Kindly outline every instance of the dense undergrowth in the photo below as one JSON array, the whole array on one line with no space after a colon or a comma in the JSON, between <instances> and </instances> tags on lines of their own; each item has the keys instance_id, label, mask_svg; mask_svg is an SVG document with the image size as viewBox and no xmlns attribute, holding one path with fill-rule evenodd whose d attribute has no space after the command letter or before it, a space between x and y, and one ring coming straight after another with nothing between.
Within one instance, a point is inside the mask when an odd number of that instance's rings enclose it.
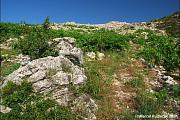
<instances>
[{"instance_id":1,"label":"dense undergrowth","mask_svg":"<svg viewBox=\"0 0 180 120\"><path fill-rule=\"evenodd\" d=\"M139 44L144 47L143 48L139 55L140 56L146 60L148 62L154 65L160 65L164 66L167 71L172 71L178 68L180 68L180 62L179 58L180 52L179 46L178 39L173 37L158 35L156 35L155 32L148 30L139 30L134 34L141 34L144 32L148 33L147 34L147 39L142 38L144 37L140 37L138 38L133 40L134 44L135 43Z\"/></svg>"},{"instance_id":2,"label":"dense undergrowth","mask_svg":"<svg viewBox=\"0 0 180 120\"><path fill-rule=\"evenodd\" d=\"M24 25L1 23L2 28L1 35L1 39L2 43L7 37L17 37L20 39L14 44L14 48L19 50L22 54L29 55L33 59L44 57L49 55L54 56L58 56L57 52L52 48L55 46L48 44L48 40L52 40L53 38L62 37L71 37L76 38L76 42L77 46L81 48L84 51L102 51L100 52L107 51L123 51L128 49L130 39L133 43L140 44L144 49L138 54L146 60L146 61L151 63L155 65L161 65L165 67L167 71L172 71L180 67L180 61L178 58L180 52L179 47L178 39L176 38L162 35L158 35L154 32L150 30L137 30L134 34L122 35L118 34L115 32L102 29L89 33L81 31L75 30L70 31L60 30L53 30L47 29L47 22L42 25ZM147 35L148 39L146 39L141 35L144 31ZM24 38L19 38L20 34L24 36ZM136 37L140 34L141 36Z\"/></svg>"},{"instance_id":3,"label":"dense undergrowth","mask_svg":"<svg viewBox=\"0 0 180 120\"><path fill-rule=\"evenodd\" d=\"M75 120L79 118L75 115L77 114L72 113L69 108L60 106L56 103L53 101L49 99L43 99L43 96L39 95L35 95L33 92L32 85L26 81L25 80L20 84L22 85L16 85L16 84L12 82L8 82L8 83L2 90L3 95L2 96L2 104L11 108L12 109L9 113L5 113L5 114L0 113L1 119L2 120L11 120L9 119L16 120L50 120L54 119L63 120Z\"/></svg>"}]
</instances>

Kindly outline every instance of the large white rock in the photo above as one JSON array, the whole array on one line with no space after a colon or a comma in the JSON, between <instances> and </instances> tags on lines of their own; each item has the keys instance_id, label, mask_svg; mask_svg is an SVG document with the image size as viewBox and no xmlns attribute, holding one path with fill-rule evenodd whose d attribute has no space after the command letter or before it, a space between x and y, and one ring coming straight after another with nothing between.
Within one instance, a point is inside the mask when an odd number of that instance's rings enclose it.
<instances>
[{"instance_id":1,"label":"large white rock","mask_svg":"<svg viewBox=\"0 0 180 120\"><path fill-rule=\"evenodd\" d=\"M73 82L75 84L80 84L85 83L86 79L87 79L85 75L84 69L78 66L73 64L69 59L64 57L64 56L61 55L57 57L51 57L51 56L34 60L29 63L25 66L21 66L19 69L15 71L11 74L6 77L4 85L9 81L13 81L18 84L20 84L23 79L25 78L29 81L36 84L35 91L38 91L41 87L45 87L46 89L46 86L42 86L40 83L38 84L38 82L47 82L48 81L43 81L47 79L51 80L53 85L57 86L65 85L69 84L69 81ZM66 65L70 67L71 71L69 74L69 71L62 71L64 70L63 65ZM52 76L47 75L50 70L53 70L55 73L54 72ZM37 87L38 89L38 90L36 90ZM37 85L38 85L40 86L38 87ZM45 83L44 85L46 85Z\"/></svg>"}]
</instances>

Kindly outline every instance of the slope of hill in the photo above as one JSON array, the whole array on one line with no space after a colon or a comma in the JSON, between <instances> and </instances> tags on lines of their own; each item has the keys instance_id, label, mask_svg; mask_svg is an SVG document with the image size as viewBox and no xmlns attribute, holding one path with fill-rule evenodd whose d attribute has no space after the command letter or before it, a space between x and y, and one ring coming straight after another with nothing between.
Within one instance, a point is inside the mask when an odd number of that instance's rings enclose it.
<instances>
[{"instance_id":1,"label":"slope of hill","mask_svg":"<svg viewBox=\"0 0 180 120\"><path fill-rule=\"evenodd\" d=\"M180 36L180 12L176 12L172 14L172 15L161 18L162 19L153 20L153 22L155 22L157 28L163 30L164 30L168 33L166 34L179 38Z\"/></svg>"},{"instance_id":2,"label":"slope of hill","mask_svg":"<svg viewBox=\"0 0 180 120\"><path fill-rule=\"evenodd\" d=\"M0 23L1 31L1 80L0 84L1 92L0 119L5 120L13 119L20 120L26 119L49 120L55 119L62 120L79 120L83 119L94 120L135 120L144 117L151 119L166 117L168 119L178 119L180 111L180 86L179 71L180 65L178 39L169 35L164 30L164 26L161 30L155 27L161 22L136 23L112 22L105 24L91 25L72 23L65 23L57 24L49 23L47 18L44 23L40 25ZM170 16L160 20L166 23L171 24L170 20L177 17ZM170 31L174 35L178 31Z\"/></svg>"}]
</instances>

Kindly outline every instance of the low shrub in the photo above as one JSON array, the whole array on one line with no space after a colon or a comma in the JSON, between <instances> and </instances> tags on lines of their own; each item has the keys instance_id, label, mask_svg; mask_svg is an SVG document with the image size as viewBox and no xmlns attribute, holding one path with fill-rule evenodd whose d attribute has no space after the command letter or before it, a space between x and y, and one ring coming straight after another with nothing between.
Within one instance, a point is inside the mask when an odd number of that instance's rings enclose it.
<instances>
[{"instance_id":1,"label":"low shrub","mask_svg":"<svg viewBox=\"0 0 180 120\"><path fill-rule=\"evenodd\" d=\"M48 33L41 28L36 28L35 26L34 30L23 39L19 39L17 43L15 43L14 48L20 50L21 53L27 55L28 55L33 59L49 56L56 56L58 55L57 51L54 50L48 43L49 38Z\"/></svg>"},{"instance_id":2,"label":"low shrub","mask_svg":"<svg viewBox=\"0 0 180 120\"><path fill-rule=\"evenodd\" d=\"M139 56L143 57L146 61L152 64L160 65L164 66L167 71L172 71L178 69L176 68L180 68L180 64L179 53L180 51L178 43L178 39L171 37L159 35L157 35L153 32L150 32L146 30L146 31L148 34L148 39L145 39L141 37L133 40L134 42L142 45L143 46L143 50L139 53ZM144 40L144 42L141 41ZM141 30L140 32L142 32Z\"/></svg>"},{"instance_id":3,"label":"low shrub","mask_svg":"<svg viewBox=\"0 0 180 120\"><path fill-rule=\"evenodd\" d=\"M87 34L82 36L82 38L78 39L77 40L77 45L83 49L85 51L102 51L113 50L117 50L121 51L128 47L129 36L126 36L120 35L112 31L102 30L98 30L100 31L97 31L91 34Z\"/></svg>"},{"instance_id":4,"label":"low shrub","mask_svg":"<svg viewBox=\"0 0 180 120\"><path fill-rule=\"evenodd\" d=\"M120 51L125 49L128 48L128 42L131 38L131 36L129 35L120 35L114 32L114 31L105 30L101 29L103 30L97 30L90 33L85 32L81 31L73 30L69 31L61 30L50 30L49 33L51 37L51 38L62 37L71 37L76 38L76 45L82 49L84 51L103 51L114 50L118 50Z\"/></svg>"},{"instance_id":5,"label":"low shrub","mask_svg":"<svg viewBox=\"0 0 180 120\"><path fill-rule=\"evenodd\" d=\"M145 115L155 115L161 112L165 103L165 99L166 100L168 95L166 90L162 90L162 91L153 94L153 93L142 92L142 91L138 93L137 97L136 98L137 104L137 108L138 114Z\"/></svg>"},{"instance_id":6,"label":"low shrub","mask_svg":"<svg viewBox=\"0 0 180 120\"><path fill-rule=\"evenodd\" d=\"M18 38L20 36L28 34L32 29L33 28L31 27L36 25L24 24L6 23L0 23L0 37L1 35L0 40L0 42L4 42L6 40L10 38Z\"/></svg>"},{"instance_id":7,"label":"low shrub","mask_svg":"<svg viewBox=\"0 0 180 120\"><path fill-rule=\"evenodd\" d=\"M1 113L0 111L1 120L11 120L9 119L16 120L50 120L54 119L61 120L75 120L79 119L76 114L72 113L71 110L66 107L60 106L55 102L49 99L42 99L44 98L40 95L34 95L31 83L24 81L20 84L22 85L17 85L12 82L8 82L8 83L2 90L2 103L3 105L11 108L12 110L8 113Z\"/></svg>"}]
</instances>

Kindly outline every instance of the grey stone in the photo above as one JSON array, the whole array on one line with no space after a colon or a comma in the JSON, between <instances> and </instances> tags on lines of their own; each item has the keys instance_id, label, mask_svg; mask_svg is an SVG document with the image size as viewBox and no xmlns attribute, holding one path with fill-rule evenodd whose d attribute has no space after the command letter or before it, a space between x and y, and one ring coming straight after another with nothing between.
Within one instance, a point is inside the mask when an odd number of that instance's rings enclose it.
<instances>
[{"instance_id":1,"label":"grey stone","mask_svg":"<svg viewBox=\"0 0 180 120\"><path fill-rule=\"evenodd\" d=\"M59 51L59 55L67 56L71 56L72 58L76 58L79 62L79 64L83 64L83 53L80 48L75 47L75 41L77 41L73 38L67 37L63 37L65 38L56 38L52 40L55 41L57 45L56 47L56 51L57 50Z\"/></svg>"},{"instance_id":2,"label":"grey stone","mask_svg":"<svg viewBox=\"0 0 180 120\"><path fill-rule=\"evenodd\" d=\"M82 116L86 116L85 120L86 119L91 120L96 120L96 116L94 114L97 110L98 109L97 105L96 105L94 100L90 98L91 97L85 94L84 94L80 96L73 101L73 105L74 105L71 109L74 111L80 111Z\"/></svg>"},{"instance_id":3,"label":"grey stone","mask_svg":"<svg viewBox=\"0 0 180 120\"><path fill-rule=\"evenodd\" d=\"M69 79L68 74L63 72L64 71L60 71L56 73L52 78L53 85L54 84L61 85L65 85L69 84Z\"/></svg>"},{"instance_id":4,"label":"grey stone","mask_svg":"<svg viewBox=\"0 0 180 120\"><path fill-rule=\"evenodd\" d=\"M90 61L95 60L96 56L96 53L92 52L87 52L86 57L87 55L88 61Z\"/></svg>"},{"instance_id":5,"label":"grey stone","mask_svg":"<svg viewBox=\"0 0 180 120\"><path fill-rule=\"evenodd\" d=\"M40 70L38 71L29 77L29 80L32 82L36 82L45 78L46 76L46 71Z\"/></svg>"},{"instance_id":6,"label":"grey stone","mask_svg":"<svg viewBox=\"0 0 180 120\"><path fill-rule=\"evenodd\" d=\"M12 109L8 107L3 106L5 105L0 105L0 112L5 113L9 113Z\"/></svg>"},{"instance_id":7,"label":"grey stone","mask_svg":"<svg viewBox=\"0 0 180 120\"><path fill-rule=\"evenodd\" d=\"M85 83L85 82L87 78L85 75L78 75L74 76L72 80L73 82L73 84L80 84Z\"/></svg>"},{"instance_id":8,"label":"grey stone","mask_svg":"<svg viewBox=\"0 0 180 120\"><path fill-rule=\"evenodd\" d=\"M96 59L100 60L104 60L103 59L105 56L105 54L100 52L97 52L97 56L98 58Z\"/></svg>"},{"instance_id":9,"label":"grey stone","mask_svg":"<svg viewBox=\"0 0 180 120\"><path fill-rule=\"evenodd\" d=\"M73 93L70 92L68 88L64 88L62 89L58 90L60 89L58 89L52 92L52 97L58 104L62 105L67 106L69 101L71 101L74 97Z\"/></svg>"},{"instance_id":10,"label":"grey stone","mask_svg":"<svg viewBox=\"0 0 180 120\"><path fill-rule=\"evenodd\" d=\"M34 83L33 83L32 87L33 86L35 92L40 92L45 90L46 88L49 92L50 91L49 88L53 85L51 80L45 79L43 80L41 80ZM46 92L47 92L47 91L46 90Z\"/></svg>"}]
</instances>

